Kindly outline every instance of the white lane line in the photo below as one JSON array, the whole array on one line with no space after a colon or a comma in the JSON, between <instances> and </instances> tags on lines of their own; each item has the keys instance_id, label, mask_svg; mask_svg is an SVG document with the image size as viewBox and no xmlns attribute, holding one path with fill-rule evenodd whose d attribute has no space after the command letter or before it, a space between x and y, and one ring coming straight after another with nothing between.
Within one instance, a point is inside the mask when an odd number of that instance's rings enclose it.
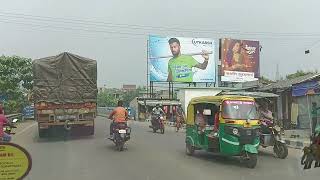
<instances>
[{"instance_id":1,"label":"white lane line","mask_svg":"<svg viewBox=\"0 0 320 180\"><path fill-rule=\"evenodd\" d=\"M35 122L34 123L28 126L21 131L20 131L14 135L16 136L20 135L25 132L29 129L38 124Z\"/></svg>"}]
</instances>

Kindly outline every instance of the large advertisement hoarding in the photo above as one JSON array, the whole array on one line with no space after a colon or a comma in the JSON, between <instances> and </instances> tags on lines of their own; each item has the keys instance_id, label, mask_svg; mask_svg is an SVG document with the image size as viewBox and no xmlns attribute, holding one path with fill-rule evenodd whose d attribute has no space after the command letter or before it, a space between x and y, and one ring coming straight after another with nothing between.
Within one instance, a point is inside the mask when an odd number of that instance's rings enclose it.
<instances>
[{"instance_id":1,"label":"large advertisement hoarding","mask_svg":"<svg viewBox=\"0 0 320 180\"><path fill-rule=\"evenodd\" d=\"M171 82L215 82L215 47L215 43L213 39L199 38L171 37L149 36L149 45L148 62L150 77L150 81L157 82L162 82L166 81Z\"/></svg>"},{"instance_id":2,"label":"large advertisement hoarding","mask_svg":"<svg viewBox=\"0 0 320 180\"><path fill-rule=\"evenodd\" d=\"M221 39L221 47L222 69L221 67L222 72L221 81L236 82L242 82L253 81L258 80L259 74L259 41L240 40L232 39Z\"/></svg>"}]
</instances>

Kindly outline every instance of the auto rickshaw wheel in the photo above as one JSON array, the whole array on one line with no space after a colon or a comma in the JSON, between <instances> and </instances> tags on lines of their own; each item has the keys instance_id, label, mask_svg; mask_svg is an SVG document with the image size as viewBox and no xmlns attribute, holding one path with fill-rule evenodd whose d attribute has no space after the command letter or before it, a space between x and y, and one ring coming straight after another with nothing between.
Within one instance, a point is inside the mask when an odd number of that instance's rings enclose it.
<instances>
[{"instance_id":1,"label":"auto rickshaw wheel","mask_svg":"<svg viewBox=\"0 0 320 180\"><path fill-rule=\"evenodd\" d=\"M255 167L257 163L257 154L255 154L247 153L247 157L245 161L245 164L247 168L251 168L251 169L255 168Z\"/></svg>"},{"instance_id":2,"label":"auto rickshaw wheel","mask_svg":"<svg viewBox=\"0 0 320 180\"><path fill-rule=\"evenodd\" d=\"M274 146L273 151L274 149L274 152L278 158L283 159L285 159L288 155L288 149L286 145L282 143L276 143Z\"/></svg>"},{"instance_id":3,"label":"auto rickshaw wheel","mask_svg":"<svg viewBox=\"0 0 320 180\"><path fill-rule=\"evenodd\" d=\"M190 156L192 156L194 154L195 150L195 149L192 145L187 143L186 146L186 154Z\"/></svg>"}]
</instances>

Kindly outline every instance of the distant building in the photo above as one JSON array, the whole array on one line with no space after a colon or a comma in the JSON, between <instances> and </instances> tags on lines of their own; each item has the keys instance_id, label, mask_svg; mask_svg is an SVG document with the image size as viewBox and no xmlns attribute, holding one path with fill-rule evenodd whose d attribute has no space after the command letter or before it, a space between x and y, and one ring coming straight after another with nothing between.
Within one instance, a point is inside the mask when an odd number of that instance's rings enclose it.
<instances>
[{"instance_id":1,"label":"distant building","mask_svg":"<svg viewBox=\"0 0 320 180\"><path fill-rule=\"evenodd\" d=\"M135 85L128 85L124 84L122 88L123 91L133 91L137 89L137 86Z\"/></svg>"}]
</instances>

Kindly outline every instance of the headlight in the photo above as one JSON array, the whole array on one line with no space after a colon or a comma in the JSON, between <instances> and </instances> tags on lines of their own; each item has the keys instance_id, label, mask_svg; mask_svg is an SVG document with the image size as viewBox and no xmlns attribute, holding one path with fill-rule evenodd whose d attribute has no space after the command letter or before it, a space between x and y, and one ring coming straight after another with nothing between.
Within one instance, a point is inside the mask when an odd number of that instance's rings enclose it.
<instances>
[{"instance_id":1,"label":"headlight","mask_svg":"<svg viewBox=\"0 0 320 180\"><path fill-rule=\"evenodd\" d=\"M237 128L233 128L232 132L233 132L234 135L238 135L239 132Z\"/></svg>"}]
</instances>

